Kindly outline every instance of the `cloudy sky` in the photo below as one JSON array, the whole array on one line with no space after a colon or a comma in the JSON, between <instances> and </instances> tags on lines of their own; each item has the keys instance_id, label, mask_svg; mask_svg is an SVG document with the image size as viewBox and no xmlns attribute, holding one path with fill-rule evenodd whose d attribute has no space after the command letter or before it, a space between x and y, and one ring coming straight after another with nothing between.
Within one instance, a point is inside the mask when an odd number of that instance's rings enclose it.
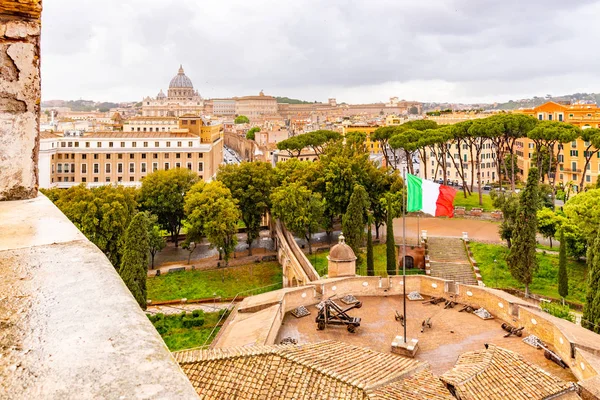
<instances>
[{"instance_id":1,"label":"cloudy sky","mask_svg":"<svg viewBox=\"0 0 600 400\"><path fill-rule=\"evenodd\" d=\"M204 98L257 94L262 88L267 94L322 101L330 97L352 103L384 101L393 96L420 101L488 102L551 94L556 95L577 92L600 92L600 57L596 56L600 25L600 1L528 0L294 0L44 0L42 50L42 79L43 99L90 99L100 101L131 101L166 90L180 63Z\"/></svg>"}]
</instances>

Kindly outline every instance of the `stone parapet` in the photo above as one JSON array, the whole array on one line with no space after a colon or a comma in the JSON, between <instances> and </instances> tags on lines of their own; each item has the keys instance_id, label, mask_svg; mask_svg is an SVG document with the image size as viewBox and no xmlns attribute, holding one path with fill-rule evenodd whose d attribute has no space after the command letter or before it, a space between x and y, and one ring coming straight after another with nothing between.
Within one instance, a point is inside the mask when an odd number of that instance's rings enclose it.
<instances>
[{"instance_id":1,"label":"stone parapet","mask_svg":"<svg viewBox=\"0 0 600 400\"><path fill-rule=\"evenodd\" d=\"M39 141L39 119L41 92L40 81L40 43L41 21L41 0L3 0L0 4L0 172L0 200L17 200L31 198L37 196L38 180L37 168Z\"/></svg>"}]
</instances>

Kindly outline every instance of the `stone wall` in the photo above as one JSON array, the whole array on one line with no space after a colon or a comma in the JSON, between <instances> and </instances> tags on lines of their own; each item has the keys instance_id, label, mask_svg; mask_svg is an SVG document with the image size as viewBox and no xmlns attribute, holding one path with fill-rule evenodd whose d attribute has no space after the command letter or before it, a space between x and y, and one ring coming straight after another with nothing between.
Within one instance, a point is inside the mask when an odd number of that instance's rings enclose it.
<instances>
[{"instance_id":1,"label":"stone wall","mask_svg":"<svg viewBox=\"0 0 600 400\"><path fill-rule=\"evenodd\" d=\"M0 172L0 200L15 200L32 198L37 195L38 181L37 167L39 140L39 117L41 93L40 84L40 40L41 0L1 0L0 5Z\"/></svg>"}]
</instances>

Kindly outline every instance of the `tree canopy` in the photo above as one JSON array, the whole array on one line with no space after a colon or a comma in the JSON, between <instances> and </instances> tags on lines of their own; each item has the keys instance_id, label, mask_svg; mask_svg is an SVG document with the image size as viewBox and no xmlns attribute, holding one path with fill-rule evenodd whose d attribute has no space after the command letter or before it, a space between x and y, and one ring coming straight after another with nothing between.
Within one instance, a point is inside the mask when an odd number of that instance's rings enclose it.
<instances>
[{"instance_id":1,"label":"tree canopy","mask_svg":"<svg viewBox=\"0 0 600 400\"><path fill-rule=\"evenodd\" d=\"M184 199L187 192L199 179L197 174L187 169L176 168L168 170L159 170L147 175L142 182L140 193L140 204L143 210L147 210L157 217L157 221L161 227L170 233L173 242L178 246L178 236L181 229L184 216Z\"/></svg>"},{"instance_id":2,"label":"tree canopy","mask_svg":"<svg viewBox=\"0 0 600 400\"><path fill-rule=\"evenodd\" d=\"M244 115L239 115L234 119L234 123L237 124L243 124L248 123L250 122L248 117Z\"/></svg>"},{"instance_id":3,"label":"tree canopy","mask_svg":"<svg viewBox=\"0 0 600 400\"><path fill-rule=\"evenodd\" d=\"M141 212L134 216L125 233L123 242L123 255L119 272L121 277L142 309L146 310L147 300L147 295L146 284L150 244L148 239L149 221L145 213Z\"/></svg>"}]
</instances>

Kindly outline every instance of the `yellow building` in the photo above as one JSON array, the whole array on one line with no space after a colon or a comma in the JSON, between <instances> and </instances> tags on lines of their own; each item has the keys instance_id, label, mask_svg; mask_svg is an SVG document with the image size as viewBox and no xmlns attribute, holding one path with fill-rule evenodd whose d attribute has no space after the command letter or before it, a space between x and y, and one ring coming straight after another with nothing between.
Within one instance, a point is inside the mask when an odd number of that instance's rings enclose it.
<instances>
[{"instance_id":1,"label":"yellow building","mask_svg":"<svg viewBox=\"0 0 600 400\"><path fill-rule=\"evenodd\" d=\"M370 137L376 129L377 129L381 126L376 125L358 124L343 126L343 136L350 132L361 132L366 133L366 144L368 151L372 154L377 154L382 152L379 141L371 141Z\"/></svg>"},{"instance_id":2,"label":"yellow building","mask_svg":"<svg viewBox=\"0 0 600 400\"><path fill-rule=\"evenodd\" d=\"M594 185L600 173L600 159L597 155L592 158L585 172L585 153L589 143L579 138L574 141L563 145L558 158L557 184L567 185L572 182L576 191L580 189L582 177L584 186ZM556 121L569 123L578 126L583 129L592 128L600 128L600 109L594 104L562 104L554 102L548 102L535 108L523 109L514 112L532 116L541 121ZM525 138L516 142L519 169L522 176L526 177L532 162L532 158L535 151L535 144L529 139ZM559 148L555 147L555 155Z\"/></svg>"},{"instance_id":3,"label":"yellow building","mask_svg":"<svg viewBox=\"0 0 600 400\"><path fill-rule=\"evenodd\" d=\"M219 166L223 161L223 147L222 124L217 121L213 121L192 115L179 118L178 128L173 128L169 131L113 132L95 132L69 131L58 133L45 133L40 140L39 169L39 183L42 188L60 187L65 188L83 183L92 186L116 183L131 186L139 186L146 175L157 170L166 170L174 168L186 168L197 173L200 178L209 181L216 175Z\"/></svg>"}]
</instances>

